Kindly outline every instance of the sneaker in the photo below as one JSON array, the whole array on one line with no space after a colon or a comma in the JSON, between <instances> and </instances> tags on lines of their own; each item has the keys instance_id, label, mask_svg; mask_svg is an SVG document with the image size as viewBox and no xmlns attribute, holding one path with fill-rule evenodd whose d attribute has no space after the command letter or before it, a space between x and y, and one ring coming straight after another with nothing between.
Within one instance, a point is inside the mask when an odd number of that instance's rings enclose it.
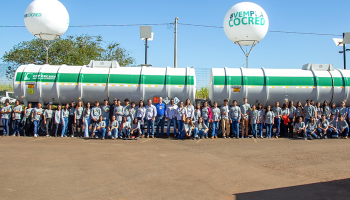
<instances>
[{"instance_id":1,"label":"sneaker","mask_svg":"<svg viewBox=\"0 0 350 200\"><path fill-rule=\"evenodd\" d=\"M307 138L304 138L304 140L307 140Z\"/></svg>"},{"instance_id":2,"label":"sneaker","mask_svg":"<svg viewBox=\"0 0 350 200\"><path fill-rule=\"evenodd\" d=\"M211 137L211 139L214 139L214 137Z\"/></svg>"},{"instance_id":3,"label":"sneaker","mask_svg":"<svg viewBox=\"0 0 350 200\"><path fill-rule=\"evenodd\" d=\"M313 140L313 137L312 136L308 136L309 141L310 140Z\"/></svg>"},{"instance_id":4,"label":"sneaker","mask_svg":"<svg viewBox=\"0 0 350 200\"><path fill-rule=\"evenodd\" d=\"M193 139L194 140L196 140L195 136Z\"/></svg>"},{"instance_id":5,"label":"sneaker","mask_svg":"<svg viewBox=\"0 0 350 200\"><path fill-rule=\"evenodd\" d=\"M63 136L60 137L63 138Z\"/></svg>"},{"instance_id":6,"label":"sneaker","mask_svg":"<svg viewBox=\"0 0 350 200\"><path fill-rule=\"evenodd\" d=\"M101 140L105 140L105 138L101 138Z\"/></svg>"},{"instance_id":7,"label":"sneaker","mask_svg":"<svg viewBox=\"0 0 350 200\"><path fill-rule=\"evenodd\" d=\"M64 135L64 137L67 137L67 135Z\"/></svg>"},{"instance_id":8,"label":"sneaker","mask_svg":"<svg viewBox=\"0 0 350 200\"><path fill-rule=\"evenodd\" d=\"M226 136L222 137L225 139L226 139Z\"/></svg>"},{"instance_id":9,"label":"sneaker","mask_svg":"<svg viewBox=\"0 0 350 200\"><path fill-rule=\"evenodd\" d=\"M236 139L239 139L238 135L237 137L236 135Z\"/></svg>"},{"instance_id":10,"label":"sneaker","mask_svg":"<svg viewBox=\"0 0 350 200\"><path fill-rule=\"evenodd\" d=\"M277 139L278 139L278 136L274 137Z\"/></svg>"},{"instance_id":11,"label":"sneaker","mask_svg":"<svg viewBox=\"0 0 350 200\"><path fill-rule=\"evenodd\" d=\"M344 139L348 139L347 135L345 138L344 136Z\"/></svg>"},{"instance_id":12,"label":"sneaker","mask_svg":"<svg viewBox=\"0 0 350 200\"><path fill-rule=\"evenodd\" d=\"M215 140L216 139L219 137L215 136Z\"/></svg>"},{"instance_id":13,"label":"sneaker","mask_svg":"<svg viewBox=\"0 0 350 200\"><path fill-rule=\"evenodd\" d=\"M154 138L154 136L151 136L151 138Z\"/></svg>"},{"instance_id":14,"label":"sneaker","mask_svg":"<svg viewBox=\"0 0 350 200\"><path fill-rule=\"evenodd\" d=\"M327 139L329 137L325 136L324 135L324 139Z\"/></svg>"},{"instance_id":15,"label":"sneaker","mask_svg":"<svg viewBox=\"0 0 350 200\"><path fill-rule=\"evenodd\" d=\"M37 138L36 134L35 136L34 134L34 138Z\"/></svg>"},{"instance_id":16,"label":"sneaker","mask_svg":"<svg viewBox=\"0 0 350 200\"><path fill-rule=\"evenodd\" d=\"M75 135L71 135L72 139L74 136Z\"/></svg>"},{"instance_id":17,"label":"sneaker","mask_svg":"<svg viewBox=\"0 0 350 200\"><path fill-rule=\"evenodd\" d=\"M146 137L147 138L149 138L148 134Z\"/></svg>"}]
</instances>

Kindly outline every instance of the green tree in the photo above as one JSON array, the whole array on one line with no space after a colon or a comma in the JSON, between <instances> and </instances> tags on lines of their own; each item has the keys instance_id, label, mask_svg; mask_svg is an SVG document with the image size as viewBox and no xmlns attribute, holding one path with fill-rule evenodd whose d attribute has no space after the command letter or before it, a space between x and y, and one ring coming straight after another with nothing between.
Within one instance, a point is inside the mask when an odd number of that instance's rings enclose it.
<instances>
[{"instance_id":1,"label":"green tree","mask_svg":"<svg viewBox=\"0 0 350 200\"><path fill-rule=\"evenodd\" d=\"M135 59L131 56L129 51L121 47L119 43L112 42L107 45L104 43L101 36L79 35L81 36L68 36L65 38L59 38L53 43L49 50L49 54L48 61L50 65L60 65L64 64L69 65L87 65L92 60L99 60L110 61L114 60L118 61L119 65L123 67L131 65L135 63ZM43 65L46 61L46 51L43 45L43 41L48 46L50 42L34 39L33 40L20 42L19 44L14 46L11 50L5 53L2 58L3 61L10 64L6 72L6 77L9 79L13 79L14 74L18 66L34 63L38 65Z\"/></svg>"},{"instance_id":2,"label":"green tree","mask_svg":"<svg viewBox=\"0 0 350 200\"><path fill-rule=\"evenodd\" d=\"M196 99L208 99L209 97L208 88L206 87L201 87L201 88L196 90Z\"/></svg>"}]
</instances>

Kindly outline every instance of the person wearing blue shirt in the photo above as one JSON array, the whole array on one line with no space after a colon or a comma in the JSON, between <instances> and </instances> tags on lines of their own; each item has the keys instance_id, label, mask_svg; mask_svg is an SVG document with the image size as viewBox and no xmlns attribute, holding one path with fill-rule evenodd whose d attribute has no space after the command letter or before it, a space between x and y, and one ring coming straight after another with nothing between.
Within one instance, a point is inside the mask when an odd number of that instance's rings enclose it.
<instances>
[{"instance_id":1,"label":"person wearing blue shirt","mask_svg":"<svg viewBox=\"0 0 350 200\"><path fill-rule=\"evenodd\" d=\"M158 102L155 106L157 111L156 122L157 127L156 128L156 137L160 137L164 137L164 130L165 116L166 106L163 102L163 101L162 97L159 97L159 104ZM161 136L159 134L159 127L161 130Z\"/></svg>"}]
</instances>

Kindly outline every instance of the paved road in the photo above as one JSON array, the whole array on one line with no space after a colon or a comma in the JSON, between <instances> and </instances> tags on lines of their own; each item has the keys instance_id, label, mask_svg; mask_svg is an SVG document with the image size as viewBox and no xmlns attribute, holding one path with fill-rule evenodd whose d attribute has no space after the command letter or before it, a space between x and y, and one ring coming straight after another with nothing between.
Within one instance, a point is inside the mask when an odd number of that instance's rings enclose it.
<instances>
[{"instance_id":1,"label":"paved road","mask_svg":"<svg viewBox=\"0 0 350 200\"><path fill-rule=\"evenodd\" d=\"M1 182L0 193L0 199L142 199L236 199L240 200L253 199L289 199L293 200L300 199L350 199L350 140L336 139L306 141L302 140L276 139L206 139L202 140L142 139L138 141L86 140L78 138L26 138L0 137L0 178Z\"/></svg>"}]
</instances>

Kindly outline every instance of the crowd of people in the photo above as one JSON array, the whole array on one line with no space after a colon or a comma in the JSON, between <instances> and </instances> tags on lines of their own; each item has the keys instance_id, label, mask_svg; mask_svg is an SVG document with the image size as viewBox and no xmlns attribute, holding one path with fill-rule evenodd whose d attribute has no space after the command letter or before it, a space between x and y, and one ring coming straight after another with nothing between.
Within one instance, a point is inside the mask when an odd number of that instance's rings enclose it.
<instances>
[{"instance_id":1,"label":"crowd of people","mask_svg":"<svg viewBox=\"0 0 350 200\"><path fill-rule=\"evenodd\" d=\"M45 110L39 102L34 109L31 103L23 109L18 100L13 108L7 101L1 110L2 123L4 128L3 136L9 136L10 120L13 128L13 136L20 136L21 129L24 136L32 134L38 138L41 124L45 125L46 137L77 137L106 139L132 139L162 137L170 138L170 130L172 125L174 138L183 139L195 139L209 138L214 139L218 138L218 134L224 138L249 138L248 134L250 130L254 138L264 138L279 137L292 138L295 131L299 139L342 138L348 139L350 112L343 101L338 108L335 102L330 104L326 101L316 103L312 100L307 100L305 104L299 101L294 105L293 100L283 104L281 108L278 101L274 107L268 106L264 108L262 104L250 105L247 98L243 99L243 104L238 107L236 99L232 101L232 106L229 106L229 100L224 100L223 105L219 108L217 102L213 102L212 108L207 102L193 106L189 99L176 105L174 99L170 99L170 104L166 105L160 96L159 103L153 105L151 98L145 103L142 99L137 103L126 98L122 106L120 99L114 99L113 105L108 105L108 100L104 100L104 104L100 106L97 100L92 107L88 102L84 107L82 102L56 106L57 110L52 110L52 105L47 105ZM167 121L167 129L165 135L163 126Z\"/></svg>"}]
</instances>

